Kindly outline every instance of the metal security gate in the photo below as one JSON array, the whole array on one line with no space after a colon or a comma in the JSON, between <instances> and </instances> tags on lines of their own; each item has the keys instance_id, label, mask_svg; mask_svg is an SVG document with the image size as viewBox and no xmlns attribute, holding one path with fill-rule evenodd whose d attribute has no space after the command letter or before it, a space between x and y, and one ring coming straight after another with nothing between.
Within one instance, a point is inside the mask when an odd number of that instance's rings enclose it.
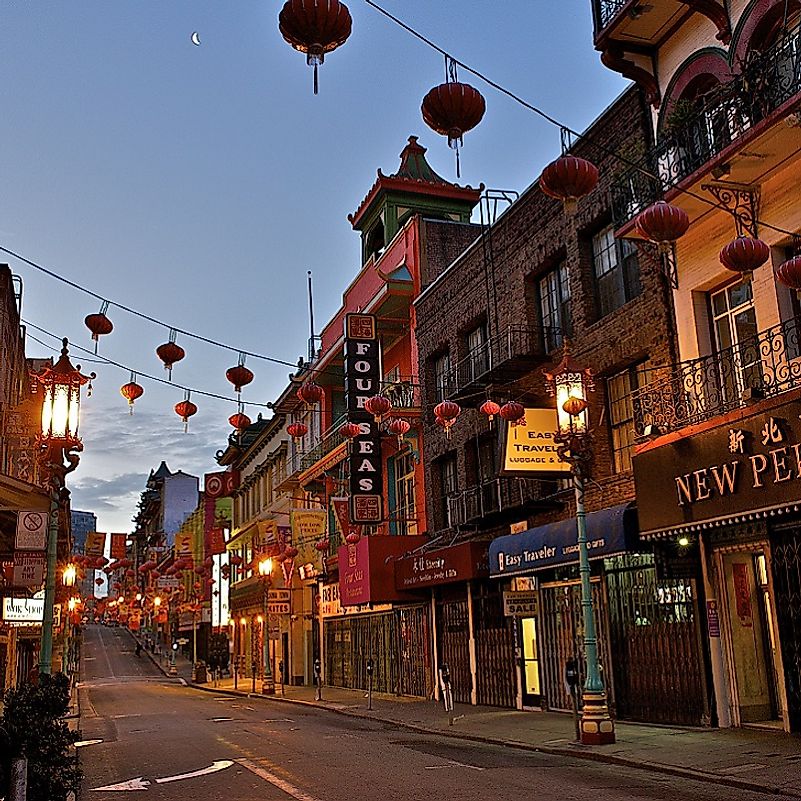
<instances>
[{"instance_id":1,"label":"metal security gate","mask_svg":"<svg viewBox=\"0 0 801 801\"><path fill-rule=\"evenodd\" d=\"M690 578L658 579L651 555L632 554L607 561L606 575L609 620L615 684L616 711L618 718L672 724L699 725L708 720L707 692L702 653L695 579Z\"/></svg>"},{"instance_id":2,"label":"metal security gate","mask_svg":"<svg viewBox=\"0 0 801 801\"><path fill-rule=\"evenodd\" d=\"M776 612L784 673L790 731L801 732L801 528L797 527L773 531L771 538L772 573Z\"/></svg>"},{"instance_id":3,"label":"metal security gate","mask_svg":"<svg viewBox=\"0 0 801 801\"><path fill-rule=\"evenodd\" d=\"M369 677L367 666L369 658L373 660L373 691L385 693L426 696L430 694L430 682L427 675L430 655L427 610L425 606L401 607L382 613L325 619L325 634L326 683L332 686L367 690Z\"/></svg>"},{"instance_id":4,"label":"metal security gate","mask_svg":"<svg viewBox=\"0 0 801 801\"><path fill-rule=\"evenodd\" d=\"M581 606L581 589L579 581L549 585L543 585L540 591L540 613L543 678L544 682L543 695L548 709L566 711L572 709L572 702L565 680L565 667L568 659L577 658L581 687L585 679L585 661L583 655L583 622ZM609 703L613 705L614 689L611 677L608 633L602 587L600 581L593 581L592 586L598 641L599 657Z\"/></svg>"},{"instance_id":5,"label":"metal security gate","mask_svg":"<svg viewBox=\"0 0 801 801\"><path fill-rule=\"evenodd\" d=\"M470 703L472 686L470 670L468 608L467 599L439 600L436 607L437 625L437 638L440 650L438 665L448 664L450 672L454 700L459 703Z\"/></svg>"},{"instance_id":6,"label":"metal security gate","mask_svg":"<svg viewBox=\"0 0 801 801\"><path fill-rule=\"evenodd\" d=\"M475 590L473 601L474 619L474 632L476 643L477 681L477 704L514 708L516 700L516 686L513 625L514 619L504 617L501 596L497 589L489 590L480 584Z\"/></svg>"}]
</instances>

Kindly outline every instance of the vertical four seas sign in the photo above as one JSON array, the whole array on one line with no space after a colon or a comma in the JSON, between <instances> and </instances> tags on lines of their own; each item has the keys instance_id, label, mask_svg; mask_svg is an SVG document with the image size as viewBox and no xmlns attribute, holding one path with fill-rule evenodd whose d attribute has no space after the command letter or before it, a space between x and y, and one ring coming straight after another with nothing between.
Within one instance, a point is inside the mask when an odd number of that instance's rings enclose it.
<instances>
[{"instance_id":1,"label":"vertical four seas sign","mask_svg":"<svg viewBox=\"0 0 801 801\"><path fill-rule=\"evenodd\" d=\"M346 407L349 419L360 426L360 434L352 441L349 460L350 474L350 518L353 523L377 523L383 521L383 483L381 453L381 437L378 425L364 407L365 403L370 397L379 393L381 376L381 351L375 316L362 314L346 314L345 319L345 342L344 363Z\"/></svg>"}]
</instances>

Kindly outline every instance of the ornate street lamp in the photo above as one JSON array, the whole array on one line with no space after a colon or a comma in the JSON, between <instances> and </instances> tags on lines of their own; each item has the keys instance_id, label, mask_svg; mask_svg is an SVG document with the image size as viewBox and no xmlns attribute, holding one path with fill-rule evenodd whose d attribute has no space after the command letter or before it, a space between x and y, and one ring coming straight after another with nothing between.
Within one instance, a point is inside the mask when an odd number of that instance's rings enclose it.
<instances>
[{"instance_id":1,"label":"ornate street lamp","mask_svg":"<svg viewBox=\"0 0 801 801\"><path fill-rule=\"evenodd\" d=\"M581 726L581 742L585 744L610 744L615 742L614 725L608 710L603 679L600 672L587 543L585 511L585 481L588 477L592 460L591 438L588 416L588 394L595 390L591 371L580 367L572 362L565 342L563 358L552 374L546 372L546 387L549 393L556 398L557 416L557 430L554 437L560 459L570 464L575 491L577 534L581 583L581 601L584 629L583 638L586 663L586 677L583 689Z\"/></svg>"},{"instance_id":2,"label":"ornate street lamp","mask_svg":"<svg viewBox=\"0 0 801 801\"><path fill-rule=\"evenodd\" d=\"M62 572L62 582L65 587L73 587L76 581L77 571L75 564L69 562L64 568Z\"/></svg>"},{"instance_id":3,"label":"ornate street lamp","mask_svg":"<svg viewBox=\"0 0 801 801\"><path fill-rule=\"evenodd\" d=\"M263 646L263 661L264 669L263 673L262 694L275 695L275 683L272 671L270 649L268 603L269 590L272 583L273 558L267 557L258 562L258 570L263 592L262 638Z\"/></svg>"},{"instance_id":4,"label":"ornate street lamp","mask_svg":"<svg viewBox=\"0 0 801 801\"><path fill-rule=\"evenodd\" d=\"M80 459L79 454L83 447L78 435L80 400L80 388L96 377L95 372L87 376L80 373L80 365L74 367L69 360L67 339L65 337L60 357L53 366L47 366L33 376L41 384L43 391L42 428L40 439L40 456L42 473L50 493L50 512L47 547L47 568L39 666L39 673L51 673L52 665L53 627L57 557L60 492L64 489L66 475L76 469Z\"/></svg>"}]
</instances>

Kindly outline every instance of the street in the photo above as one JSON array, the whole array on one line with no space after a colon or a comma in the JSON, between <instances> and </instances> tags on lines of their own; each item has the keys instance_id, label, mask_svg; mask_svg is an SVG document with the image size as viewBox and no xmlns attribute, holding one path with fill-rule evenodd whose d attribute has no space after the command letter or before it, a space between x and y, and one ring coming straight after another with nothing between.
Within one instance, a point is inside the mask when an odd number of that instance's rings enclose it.
<instances>
[{"instance_id":1,"label":"street","mask_svg":"<svg viewBox=\"0 0 801 801\"><path fill-rule=\"evenodd\" d=\"M139 792L144 798L243 801L255 799L310 801L370 800L413 801L441 797L473 801L519 799L533 794L542 799L660 799L668 797L710 801L721 799L757 799L765 796L672 776L410 732L388 724L346 717L331 712L277 701L228 697L194 690L163 676L146 656L135 657L133 639L125 629L88 626L85 633L82 696L82 764L85 771L84 798L93 801L119 798L121 792Z\"/></svg>"}]
</instances>

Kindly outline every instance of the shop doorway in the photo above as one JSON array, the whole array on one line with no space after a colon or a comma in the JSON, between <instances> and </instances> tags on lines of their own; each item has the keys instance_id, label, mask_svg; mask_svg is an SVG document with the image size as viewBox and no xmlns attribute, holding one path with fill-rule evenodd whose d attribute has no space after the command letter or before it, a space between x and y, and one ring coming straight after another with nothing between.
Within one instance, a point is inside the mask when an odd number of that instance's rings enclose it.
<instances>
[{"instance_id":1,"label":"shop doorway","mask_svg":"<svg viewBox=\"0 0 801 801\"><path fill-rule=\"evenodd\" d=\"M721 560L728 617L729 631L727 647L731 664L732 690L736 721L741 725L775 723L781 720L777 663L777 643L775 637L775 615L765 553L761 550L723 554Z\"/></svg>"},{"instance_id":2,"label":"shop doorway","mask_svg":"<svg viewBox=\"0 0 801 801\"><path fill-rule=\"evenodd\" d=\"M534 616L520 619L520 633L522 644L522 690L524 707L539 707L541 703L541 689L539 655L539 645L537 635L537 620Z\"/></svg>"}]
</instances>

